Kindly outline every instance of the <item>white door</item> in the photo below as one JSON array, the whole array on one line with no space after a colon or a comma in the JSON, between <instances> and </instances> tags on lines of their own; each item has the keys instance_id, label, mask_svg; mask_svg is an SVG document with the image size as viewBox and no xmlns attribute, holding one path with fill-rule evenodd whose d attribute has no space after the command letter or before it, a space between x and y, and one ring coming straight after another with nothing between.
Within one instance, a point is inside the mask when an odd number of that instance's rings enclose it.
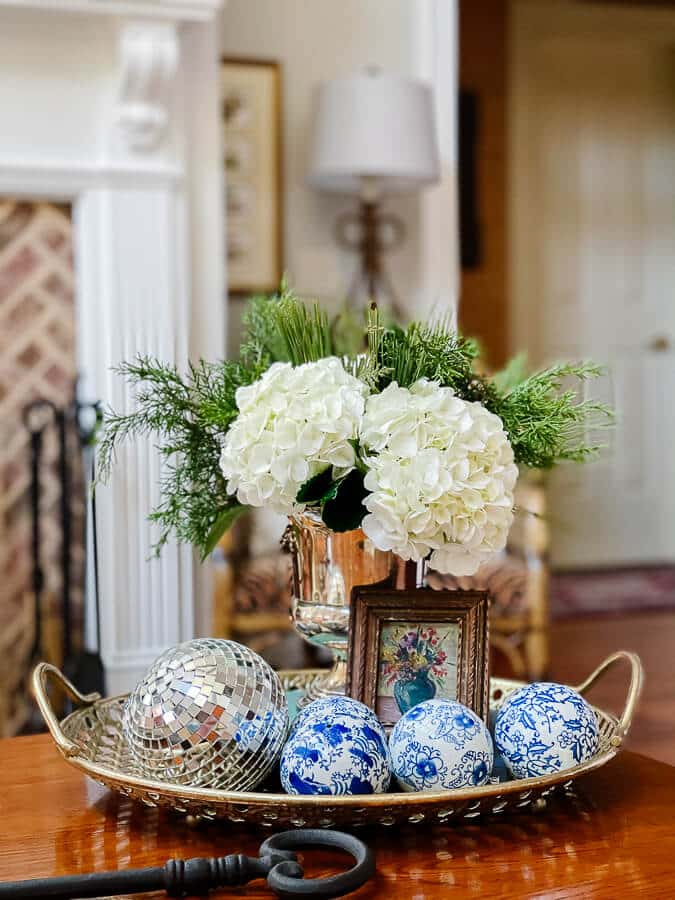
<instances>
[{"instance_id":1,"label":"white door","mask_svg":"<svg viewBox=\"0 0 675 900\"><path fill-rule=\"evenodd\" d=\"M516 346L526 346L536 361L589 357L609 364L609 377L589 388L594 396L613 402L619 413L618 425L600 461L589 466L565 466L552 479L550 503L554 564L566 567L675 560L675 9L666 17L659 13L652 29L617 10L611 13L564 12L562 28L549 7L547 19L527 5L516 12L514 94L512 291L517 307L514 332Z\"/></svg>"}]
</instances>

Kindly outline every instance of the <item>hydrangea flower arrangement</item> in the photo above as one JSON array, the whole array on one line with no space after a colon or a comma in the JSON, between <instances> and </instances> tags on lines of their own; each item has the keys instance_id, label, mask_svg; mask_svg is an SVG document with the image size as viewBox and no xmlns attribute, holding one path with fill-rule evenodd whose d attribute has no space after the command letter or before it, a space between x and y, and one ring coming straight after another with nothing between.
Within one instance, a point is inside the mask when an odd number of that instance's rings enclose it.
<instances>
[{"instance_id":1,"label":"hydrangea flower arrangement","mask_svg":"<svg viewBox=\"0 0 675 900\"><path fill-rule=\"evenodd\" d=\"M368 398L360 436L368 469L363 483L368 493L363 503L369 513L363 518L362 529L380 549L391 550L405 560L420 560L429 556L432 568L457 575L473 575L483 560L504 548L513 517L514 491L518 473L512 449L500 418L478 402L460 399L451 388L422 378L406 389L393 382L383 392Z\"/></svg>"},{"instance_id":2,"label":"hydrangea flower arrangement","mask_svg":"<svg viewBox=\"0 0 675 900\"><path fill-rule=\"evenodd\" d=\"M585 441L589 428L606 421L611 414L602 404L579 400L575 389L562 389L564 379L581 381L600 373L594 364L561 365L524 377L515 365L491 379L477 372L477 345L457 335L445 323L384 326L374 304L367 313L361 346L340 347L339 333L319 306L307 307L284 288L279 296L254 298L245 320L246 337L239 360L191 365L187 377L157 360L143 358L121 366L121 372L137 386L137 409L126 416L108 412L101 448L102 475L109 471L118 441L130 435L157 433L167 462L162 483L162 505L150 515L161 526L160 547L172 532L208 554L239 514L250 507L266 507L291 516L310 508L335 532L360 527L379 549L392 551L405 560L429 559L433 569L458 575L473 574L483 561L504 548L512 520L518 465L548 468L564 460L584 461L598 449Z\"/></svg>"}]
</instances>

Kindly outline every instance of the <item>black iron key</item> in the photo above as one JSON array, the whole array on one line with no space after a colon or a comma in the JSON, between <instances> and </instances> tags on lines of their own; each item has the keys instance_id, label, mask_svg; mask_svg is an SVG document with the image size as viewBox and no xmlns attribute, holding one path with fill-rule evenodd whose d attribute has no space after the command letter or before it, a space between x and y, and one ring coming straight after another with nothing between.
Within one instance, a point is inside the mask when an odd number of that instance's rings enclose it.
<instances>
[{"instance_id":1,"label":"black iron key","mask_svg":"<svg viewBox=\"0 0 675 900\"><path fill-rule=\"evenodd\" d=\"M136 869L39 879L0 884L0 897L21 900L43 898L70 900L134 893L154 892L164 890L169 897L183 897L189 895L202 895L219 888L240 886L259 878L266 878L269 888L279 896L296 896L324 898L340 897L355 890L373 876L375 869L373 853L363 842L350 835L336 831L305 829L276 834L266 840L259 848L259 856L255 857L233 854L223 857L170 860L162 867ZM318 879L305 879L295 851L312 848L341 849L353 856L356 864L348 871Z\"/></svg>"}]
</instances>

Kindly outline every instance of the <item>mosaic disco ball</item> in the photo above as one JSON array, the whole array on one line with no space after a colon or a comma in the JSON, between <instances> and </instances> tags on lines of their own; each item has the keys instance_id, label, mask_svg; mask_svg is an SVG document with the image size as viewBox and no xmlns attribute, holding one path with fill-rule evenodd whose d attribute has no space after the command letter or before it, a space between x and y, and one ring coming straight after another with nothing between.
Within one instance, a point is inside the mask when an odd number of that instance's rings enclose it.
<instances>
[{"instance_id":1,"label":"mosaic disco ball","mask_svg":"<svg viewBox=\"0 0 675 900\"><path fill-rule=\"evenodd\" d=\"M179 645L163 653L154 663L128 699L124 710L123 727L130 751L146 777L168 782L237 791L251 790L266 778L279 759L288 728L288 711L285 693L277 675L263 659L248 648L233 641L213 639L197 639Z\"/></svg>"}]
</instances>

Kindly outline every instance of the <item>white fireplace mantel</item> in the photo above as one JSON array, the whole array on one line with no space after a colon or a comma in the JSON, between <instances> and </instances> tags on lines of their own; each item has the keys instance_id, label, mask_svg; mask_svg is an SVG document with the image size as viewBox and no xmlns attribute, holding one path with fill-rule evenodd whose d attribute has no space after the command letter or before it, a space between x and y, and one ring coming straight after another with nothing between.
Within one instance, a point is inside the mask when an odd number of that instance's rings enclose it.
<instances>
[{"instance_id":1,"label":"white fireplace mantel","mask_svg":"<svg viewBox=\"0 0 675 900\"><path fill-rule=\"evenodd\" d=\"M219 9L223 7L227 0L2 0L0 6L39 11L84 13L93 15L131 17L146 17L187 22L210 22Z\"/></svg>"},{"instance_id":2,"label":"white fireplace mantel","mask_svg":"<svg viewBox=\"0 0 675 900\"><path fill-rule=\"evenodd\" d=\"M183 367L189 356L219 357L224 350L224 238L221 134L218 107L218 39L214 19L221 0L0 0L0 194L72 200L74 208L79 360L85 395L125 411L133 402L124 383L110 370L124 359L147 353ZM98 491L97 504L103 655L110 692L127 690L162 649L208 628L208 596L189 549L169 545L159 559L151 556L154 536L145 516L157 501L160 460L150 441L144 441L122 448L110 484Z\"/></svg>"}]
</instances>

